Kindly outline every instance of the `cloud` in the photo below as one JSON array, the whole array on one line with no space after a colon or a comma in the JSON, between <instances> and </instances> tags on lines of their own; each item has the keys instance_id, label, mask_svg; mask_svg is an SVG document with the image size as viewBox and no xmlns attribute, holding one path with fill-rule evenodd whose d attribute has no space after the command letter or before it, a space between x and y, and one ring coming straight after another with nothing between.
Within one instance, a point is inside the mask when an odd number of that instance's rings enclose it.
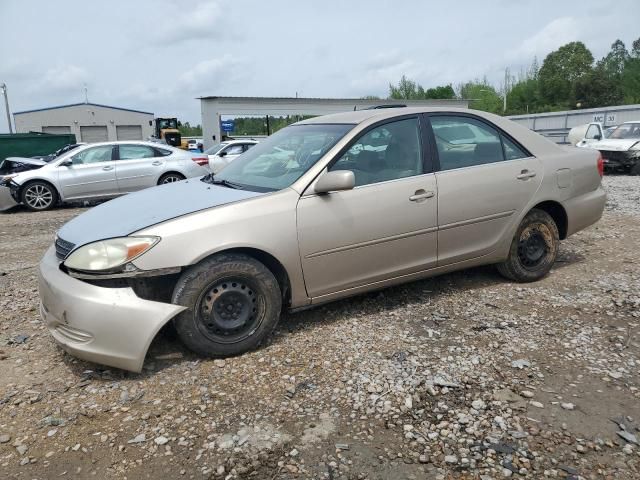
<instances>
[{"instance_id":1,"label":"cloud","mask_svg":"<svg viewBox=\"0 0 640 480\"><path fill-rule=\"evenodd\" d=\"M387 91L390 83L397 82L403 74L414 80L422 75L424 67L412 60L404 57L397 51L390 51L377 54L371 59L362 65L359 72L349 72L350 76L349 86L352 91L357 92L361 95L376 93L380 94Z\"/></svg>"},{"instance_id":2,"label":"cloud","mask_svg":"<svg viewBox=\"0 0 640 480\"><path fill-rule=\"evenodd\" d=\"M36 91L41 91L46 90L48 94L63 95L74 93L80 95L85 84L89 82L92 78L88 71L83 67L71 64L72 65L58 65L45 71L41 78L32 84L31 90Z\"/></svg>"},{"instance_id":3,"label":"cloud","mask_svg":"<svg viewBox=\"0 0 640 480\"><path fill-rule=\"evenodd\" d=\"M181 74L178 78L176 88L197 94L205 94L213 89L226 83L231 83L244 76L245 61L227 54L222 57L209 59L200 61L189 70Z\"/></svg>"},{"instance_id":4,"label":"cloud","mask_svg":"<svg viewBox=\"0 0 640 480\"><path fill-rule=\"evenodd\" d=\"M202 41L203 39L220 38L224 36L225 32L222 26L222 18L224 10L219 1L215 0L210 0L196 3L191 9L189 4L184 2L177 2L167 9L171 13L167 17L166 22L163 26L159 28L157 37L160 45L176 44L191 41Z\"/></svg>"},{"instance_id":5,"label":"cloud","mask_svg":"<svg viewBox=\"0 0 640 480\"><path fill-rule=\"evenodd\" d=\"M582 29L586 26L585 21L567 16L554 19L546 25L538 32L522 41L517 47L506 54L506 58L515 60L530 59L536 56L542 58L552 51L565 44L582 38Z\"/></svg>"}]
</instances>

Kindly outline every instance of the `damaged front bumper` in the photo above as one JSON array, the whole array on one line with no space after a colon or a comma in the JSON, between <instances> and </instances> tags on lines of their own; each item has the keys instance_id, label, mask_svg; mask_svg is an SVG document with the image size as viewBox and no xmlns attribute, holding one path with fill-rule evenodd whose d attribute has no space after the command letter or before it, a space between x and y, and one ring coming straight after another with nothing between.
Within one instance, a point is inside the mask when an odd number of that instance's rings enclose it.
<instances>
[{"instance_id":1,"label":"damaged front bumper","mask_svg":"<svg viewBox=\"0 0 640 480\"><path fill-rule=\"evenodd\" d=\"M12 195L11 188L8 186L0 184L0 211L4 211L12 208L18 205L18 204L15 200Z\"/></svg>"},{"instance_id":2,"label":"damaged front bumper","mask_svg":"<svg viewBox=\"0 0 640 480\"><path fill-rule=\"evenodd\" d=\"M71 277L60 269L60 263L55 254L55 250L52 246L45 254L40 264L39 275L40 311L44 322L57 343L69 353L79 358L93 362L136 372L141 371L146 353L152 340L163 326L186 307L143 299L137 296L131 288L107 288L91 284Z\"/></svg>"}]
</instances>

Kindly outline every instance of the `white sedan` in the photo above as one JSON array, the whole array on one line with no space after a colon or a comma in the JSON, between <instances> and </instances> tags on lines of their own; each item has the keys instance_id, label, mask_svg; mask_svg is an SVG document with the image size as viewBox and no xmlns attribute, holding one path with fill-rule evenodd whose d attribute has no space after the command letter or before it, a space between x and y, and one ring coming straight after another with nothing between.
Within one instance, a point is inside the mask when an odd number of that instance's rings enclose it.
<instances>
[{"instance_id":1,"label":"white sedan","mask_svg":"<svg viewBox=\"0 0 640 480\"><path fill-rule=\"evenodd\" d=\"M215 145L204 151L204 154L208 155L209 162L208 162L210 170L215 174L219 172L236 158L243 153L258 143L256 140L230 140Z\"/></svg>"},{"instance_id":2,"label":"white sedan","mask_svg":"<svg viewBox=\"0 0 640 480\"><path fill-rule=\"evenodd\" d=\"M107 199L156 185L170 183L207 174L208 157L203 154L196 154L166 145L147 142L122 141L118 142L96 143L80 146L48 162L40 160L9 157L0 163L0 211L9 197L33 211L46 210L60 203L82 200ZM6 208L13 206L9 203Z\"/></svg>"}]
</instances>

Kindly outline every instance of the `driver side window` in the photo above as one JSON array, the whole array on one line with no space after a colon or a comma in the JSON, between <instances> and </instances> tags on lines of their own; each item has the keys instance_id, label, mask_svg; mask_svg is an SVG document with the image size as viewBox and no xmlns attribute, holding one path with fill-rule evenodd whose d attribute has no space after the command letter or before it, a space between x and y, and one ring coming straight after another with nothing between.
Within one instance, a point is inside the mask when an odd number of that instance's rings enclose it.
<instances>
[{"instance_id":1,"label":"driver side window","mask_svg":"<svg viewBox=\"0 0 640 480\"><path fill-rule=\"evenodd\" d=\"M334 163L330 170L349 170L354 173L356 186L360 186L403 178L418 175L424 173L422 157L419 126L417 117L384 124L366 132Z\"/></svg>"},{"instance_id":2,"label":"driver side window","mask_svg":"<svg viewBox=\"0 0 640 480\"><path fill-rule=\"evenodd\" d=\"M600 135L600 131L596 125L590 125L586 133L585 138L588 139L596 139L596 137Z\"/></svg>"},{"instance_id":3,"label":"driver side window","mask_svg":"<svg viewBox=\"0 0 640 480\"><path fill-rule=\"evenodd\" d=\"M113 147L109 145L99 146L86 149L78 153L72 157L72 161L74 165L83 164L89 164L110 161L112 160L112 153Z\"/></svg>"}]
</instances>

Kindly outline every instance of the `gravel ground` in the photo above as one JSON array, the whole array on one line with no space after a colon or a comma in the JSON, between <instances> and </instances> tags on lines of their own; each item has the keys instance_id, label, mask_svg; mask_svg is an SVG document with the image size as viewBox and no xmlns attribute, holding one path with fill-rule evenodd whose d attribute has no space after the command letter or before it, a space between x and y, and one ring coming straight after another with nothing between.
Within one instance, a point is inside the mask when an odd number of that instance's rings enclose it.
<instances>
[{"instance_id":1,"label":"gravel ground","mask_svg":"<svg viewBox=\"0 0 640 480\"><path fill-rule=\"evenodd\" d=\"M133 374L76 360L58 349L38 318L35 266L57 228L83 210L71 207L38 214L17 211L0 217L0 478L30 479L63 478L99 478L414 479L583 478L640 479L640 264L636 258L640 233L640 177L606 177L610 201L602 221L562 243L558 262L546 280L521 286L504 281L489 267L469 270L374 293L285 317L269 342L260 350L225 360L202 360L188 352L166 331L152 345L142 374Z\"/></svg>"}]
</instances>

